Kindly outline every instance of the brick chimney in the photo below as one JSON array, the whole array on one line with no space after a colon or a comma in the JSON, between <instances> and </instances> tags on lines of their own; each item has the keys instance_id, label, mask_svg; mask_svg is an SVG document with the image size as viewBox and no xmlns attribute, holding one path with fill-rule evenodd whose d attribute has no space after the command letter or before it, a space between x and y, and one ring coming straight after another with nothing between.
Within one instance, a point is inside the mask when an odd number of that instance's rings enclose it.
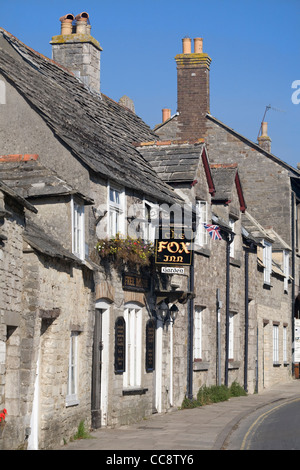
<instances>
[{"instance_id":1,"label":"brick chimney","mask_svg":"<svg viewBox=\"0 0 300 470\"><path fill-rule=\"evenodd\" d=\"M271 153L271 140L267 132L267 122L262 122L261 129L261 135L262 136L258 137L258 143L260 147L270 153Z\"/></svg>"},{"instance_id":2,"label":"brick chimney","mask_svg":"<svg viewBox=\"0 0 300 470\"><path fill-rule=\"evenodd\" d=\"M194 52L192 52L192 43L191 39L186 37L182 40L183 52L175 57L177 65L177 99L178 125L178 137L184 140L201 138L205 136L206 130L206 113L210 113L209 78L209 73L211 60L209 56L203 52L203 42L202 38L194 38Z\"/></svg>"},{"instance_id":3,"label":"brick chimney","mask_svg":"<svg viewBox=\"0 0 300 470\"><path fill-rule=\"evenodd\" d=\"M71 14L64 15L60 18L61 24L61 35L53 36L50 43L52 46L52 59L70 70L88 86L94 91L100 93L100 53L102 50L98 41L91 36L91 28L89 20L89 13L83 12L75 17Z\"/></svg>"}]
</instances>

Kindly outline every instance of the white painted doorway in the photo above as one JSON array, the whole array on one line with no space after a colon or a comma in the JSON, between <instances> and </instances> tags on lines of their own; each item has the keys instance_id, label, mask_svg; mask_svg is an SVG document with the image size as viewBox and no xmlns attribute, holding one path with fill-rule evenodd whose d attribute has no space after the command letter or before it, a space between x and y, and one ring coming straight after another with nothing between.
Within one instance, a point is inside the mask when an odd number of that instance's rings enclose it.
<instances>
[{"instance_id":1,"label":"white painted doorway","mask_svg":"<svg viewBox=\"0 0 300 470\"><path fill-rule=\"evenodd\" d=\"M27 450L38 450L39 436L39 374L40 358L38 357L36 368L36 373L34 387L34 396L33 400L31 417L30 422L30 427L31 431L28 439L28 443Z\"/></svg>"},{"instance_id":2,"label":"white painted doorway","mask_svg":"<svg viewBox=\"0 0 300 470\"><path fill-rule=\"evenodd\" d=\"M163 356L162 352L163 348L163 322L157 318L156 338L155 345L155 407L157 412L161 414L162 408L162 364Z\"/></svg>"},{"instance_id":3,"label":"white painted doorway","mask_svg":"<svg viewBox=\"0 0 300 470\"><path fill-rule=\"evenodd\" d=\"M95 379L97 380L97 384L93 383L94 390L93 390L96 406L100 408L101 414L101 427L106 427L108 423L108 413L109 367L110 353L109 349L110 341L110 303L108 303L106 299L100 299L96 302L95 319L95 329L99 329L95 333L95 337L97 342L94 346L99 354L97 363L92 366L97 368L97 373Z\"/></svg>"}]
</instances>

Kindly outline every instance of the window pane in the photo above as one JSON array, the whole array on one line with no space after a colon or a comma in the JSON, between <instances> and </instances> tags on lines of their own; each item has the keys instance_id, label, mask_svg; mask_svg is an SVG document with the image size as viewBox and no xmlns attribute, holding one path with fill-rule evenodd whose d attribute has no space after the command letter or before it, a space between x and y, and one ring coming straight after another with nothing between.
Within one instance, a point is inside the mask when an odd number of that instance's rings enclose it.
<instances>
[{"instance_id":1,"label":"window pane","mask_svg":"<svg viewBox=\"0 0 300 470\"><path fill-rule=\"evenodd\" d=\"M198 211L197 210L198 219L198 223L196 237L197 244L201 246L205 245L207 242L207 232L204 226L205 223L207 223L207 202L205 201L198 201L197 205Z\"/></svg>"},{"instance_id":2,"label":"window pane","mask_svg":"<svg viewBox=\"0 0 300 470\"><path fill-rule=\"evenodd\" d=\"M199 307L195 309L194 330L194 359L201 359L202 357L202 311L201 307Z\"/></svg>"}]
</instances>

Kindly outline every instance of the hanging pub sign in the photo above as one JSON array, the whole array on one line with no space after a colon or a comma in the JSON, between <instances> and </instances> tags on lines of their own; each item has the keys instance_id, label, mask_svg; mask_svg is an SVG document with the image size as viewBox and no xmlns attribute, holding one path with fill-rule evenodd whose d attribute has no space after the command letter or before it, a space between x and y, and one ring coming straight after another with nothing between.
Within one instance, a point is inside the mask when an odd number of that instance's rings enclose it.
<instances>
[{"instance_id":1,"label":"hanging pub sign","mask_svg":"<svg viewBox=\"0 0 300 470\"><path fill-rule=\"evenodd\" d=\"M116 319L115 326L115 373L117 374L121 374L126 371L125 370L125 321L123 317L119 317Z\"/></svg>"},{"instance_id":2,"label":"hanging pub sign","mask_svg":"<svg viewBox=\"0 0 300 470\"><path fill-rule=\"evenodd\" d=\"M150 372L154 371L155 367L155 319L151 319L147 322L146 327L146 372Z\"/></svg>"},{"instance_id":3,"label":"hanging pub sign","mask_svg":"<svg viewBox=\"0 0 300 470\"><path fill-rule=\"evenodd\" d=\"M165 228L163 226L155 242L155 263L162 265L191 265L192 261L192 241L188 231L182 228L178 229L174 229L169 227Z\"/></svg>"},{"instance_id":4,"label":"hanging pub sign","mask_svg":"<svg viewBox=\"0 0 300 470\"><path fill-rule=\"evenodd\" d=\"M123 273L122 280L122 286L124 290L127 290L139 292L145 292L149 291L150 287L150 281L149 277L144 276L135 274L127 273Z\"/></svg>"}]
</instances>

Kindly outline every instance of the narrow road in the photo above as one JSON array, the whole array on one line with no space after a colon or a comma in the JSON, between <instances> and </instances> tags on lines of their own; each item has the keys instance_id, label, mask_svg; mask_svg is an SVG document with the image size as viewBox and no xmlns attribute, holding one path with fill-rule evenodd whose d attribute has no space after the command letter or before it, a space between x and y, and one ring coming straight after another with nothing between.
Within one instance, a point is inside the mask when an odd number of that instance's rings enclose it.
<instances>
[{"instance_id":1,"label":"narrow road","mask_svg":"<svg viewBox=\"0 0 300 470\"><path fill-rule=\"evenodd\" d=\"M227 450L300 450L300 397L289 401L279 401L263 408L243 419L236 427L229 437L224 448Z\"/></svg>"}]
</instances>

